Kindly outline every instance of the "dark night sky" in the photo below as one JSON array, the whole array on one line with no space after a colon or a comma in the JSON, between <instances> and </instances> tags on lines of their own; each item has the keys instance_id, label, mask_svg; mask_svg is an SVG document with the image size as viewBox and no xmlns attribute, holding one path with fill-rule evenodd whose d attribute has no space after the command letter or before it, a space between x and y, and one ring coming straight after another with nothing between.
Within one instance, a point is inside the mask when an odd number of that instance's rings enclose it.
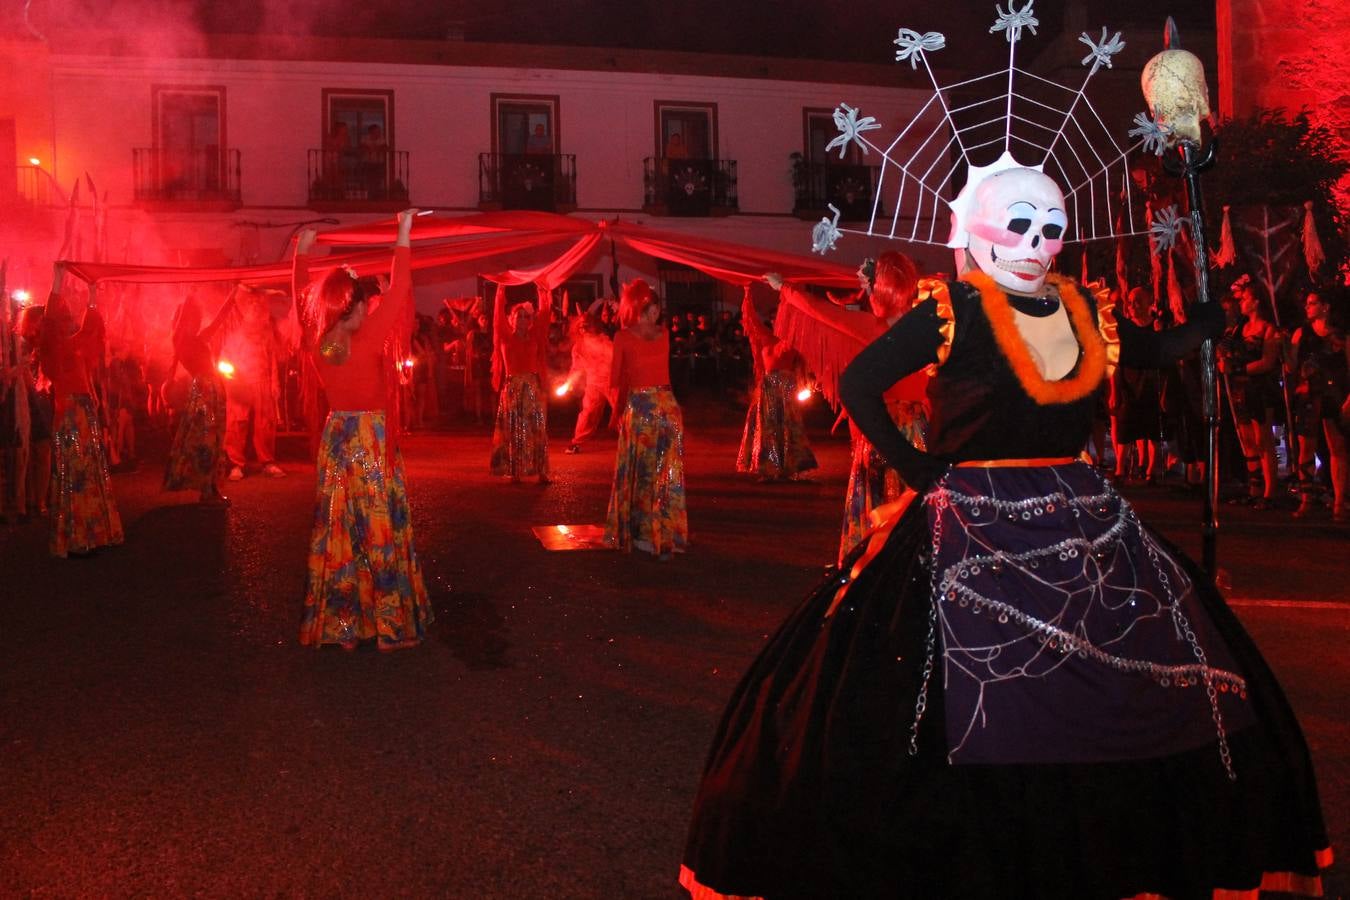
<instances>
[{"instance_id":1,"label":"dark night sky","mask_svg":"<svg viewBox=\"0 0 1350 900\"><path fill-rule=\"evenodd\" d=\"M946 32L949 46L960 47L966 63L985 62L964 57L972 53L989 53L992 60L1002 56L1001 40L977 40L995 19L995 2L983 0L755 0L487 0L409 0L399 3L386 0L64 0L32 0L32 16L35 23L139 29L151 25L194 26L208 32L309 34L438 39L459 28L469 40L504 42L627 47L878 62L890 59L898 26ZM1167 13L1176 16L1184 34L1188 25L1214 25L1214 0L1079 0L1087 27L1141 25L1160 27ZM1036 41L1048 41L1062 29L1067 3L1039 0L1035 6L1042 25ZM23 0L0 0L8 20L22 10ZM972 32L968 41L956 37Z\"/></svg>"},{"instance_id":2,"label":"dark night sky","mask_svg":"<svg viewBox=\"0 0 1350 900\"><path fill-rule=\"evenodd\" d=\"M953 37L964 32L986 32L995 17L994 2L914 0L755 0L671 0L663 3L650 0L444 0L433 9L427 4L356 4L325 0L281 0L295 11L316 10L314 29L324 32L438 38L458 24L470 40L575 45L637 47L774 56L872 60L888 58L896 29L902 25L922 31L939 30ZM1088 23L1122 25L1125 14L1135 23L1157 23L1160 32L1165 15L1173 14L1181 25L1214 21L1214 3L1191 0L1090 0L1076 5L1087 9ZM265 19L278 18L269 8L279 0L239 0L229 5L199 1L203 24L211 31L245 26L257 30ZM1043 0L1036 5L1044 39L1060 31L1066 4ZM324 13L339 6L366 11L337 17Z\"/></svg>"}]
</instances>

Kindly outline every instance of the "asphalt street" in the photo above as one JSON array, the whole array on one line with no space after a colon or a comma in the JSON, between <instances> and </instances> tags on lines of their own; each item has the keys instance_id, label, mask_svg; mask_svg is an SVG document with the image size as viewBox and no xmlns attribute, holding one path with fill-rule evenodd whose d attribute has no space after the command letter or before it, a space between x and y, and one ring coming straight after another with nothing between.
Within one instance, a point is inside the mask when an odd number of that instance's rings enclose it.
<instances>
[{"instance_id":1,"label":"asphalt street","mask_svg":"<svg viewBox=\"0 0 1350 900\"><path fill-rule=\"evenodd\" d=\"M778 624L815 583L836 547L847 463L845 439L812 431L822 468L811 481L766 486L733 472L739 431L729 418L690 416L687 443L691 550L669 563L608 552L546 552L529 526L602 522L613 463L613 438L607 432L578 456L562 455L564 422L555 422L553 485L507 484L487 475L489 437L482 429L415 435L405 441L415 534L438 616L428 643L396 654L301 648L297 641L314 485L314 465L292 446L283 480L254 477L228 486L233 508L213 511L159 491L160 462L113 478L127 533L126 545L79 561L48 558L44 521L0 528L0 897L263 897L679 898L675 878L692 796L717 717L737 679ZM1280 512L1225 507L1220 556L1233 604L1281 677L1310 742L1337 851L1350 851L1350 534L1323 520L1304 524ZM1198 501L1165 487L1128 489L1146 519L1194 553L1198 550ZM1340 864L1325 881L1329 897L1350 895L1350 866Z\"/></svg>"}]
</instances>

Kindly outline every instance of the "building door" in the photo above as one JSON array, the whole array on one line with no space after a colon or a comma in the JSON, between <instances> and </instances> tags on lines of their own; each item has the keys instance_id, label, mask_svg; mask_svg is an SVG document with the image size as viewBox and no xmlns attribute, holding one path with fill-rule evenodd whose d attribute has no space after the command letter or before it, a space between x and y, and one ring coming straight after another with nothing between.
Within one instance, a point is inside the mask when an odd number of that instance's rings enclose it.
<instances>
[{"instance_id":1,"label":"building door","mask_svg":"<svg viewBox=\"0 0 1350 900\"><path fill-rule=\"evenodd\" d=\"M659 108L659 130L660 144L657 155L669 159L683 159L708 160L716 158L713 113L710 108L664 105Z\"/></svg>"},{"instance_id":2,"label":"building door","mask_svg":"<svg viewBox=\"0 0 1350 900\"><path fill-rule=\"evenodd\" d=\"M165 197L190 199L221 191L223 156L223 91L196 91L162 90L158 94L158 119L157 148L160 188Z\"/></svg>"},{"instance_id":3,"label":"building door","mask_svg":"<svg viewBox=\"0 0 1350 900\"><path fill-rule=\"evenodd\" d=\"M553 211L556 206L555 184L559 176L557 100L551 97L494 97L494 143L496 188L506 209Z\"/></svg>"},{"instance_id":4,"label":"building door","mask_svg":"<svg viewBox=\"0 0 1350 900\"><path fill-rule=\"evenodd\" d=\"M502 100L497 103L497 153L508 155L551 155L557 152L553 104Z\"/></svg>"},{"instance_id":5,"label":"building door","mask_svg":"<svg viewBox=\"0 0 1350 900\"><path fill-rule=\"evenodd\" d=\"M333 200L380 200L388 198L398 186L393 161L393 91L345 91L326 89L324 93L325 111L322 169L326 182L334 193Z\"/></svg>"}]
</instances>

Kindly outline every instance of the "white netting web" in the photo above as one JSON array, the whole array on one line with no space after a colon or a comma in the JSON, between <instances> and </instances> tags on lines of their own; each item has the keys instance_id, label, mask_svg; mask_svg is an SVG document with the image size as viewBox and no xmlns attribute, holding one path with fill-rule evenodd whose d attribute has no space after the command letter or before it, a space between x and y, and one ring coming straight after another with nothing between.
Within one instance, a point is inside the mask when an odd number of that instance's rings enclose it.
<instances>
[{"instance_id":1,"label":"white netting web","mask_svg":"<svg viewBox=\"0 0 1350 900\"><path fill-rule=\"evenodd\" d=\"M927 56L946 47L942 33L899 29L896 60L924 70L934 92L930 98L888 141L879 139L885 126L844 103L833 114L841 133L828 145L843 156L850 144L856 144L868 158L880 157L880 177L865 227L839 225L839 213L821 221L812 234L815 251L831 250L841 234L854 233L932 245L947 245L950 227L949 203L974 170L1013 164L1042 170L1063 188L1069 220L1066 241L1082 241L1148 233L1151 225L1144 195L1130 177L1128 161L1133 150L1159 148L1166 132L1141 113L1132 123L1115 123L1096 111L1085 90L1094 75L1124 47L1119 34L1080 35L1088 51L1082 62L1087 70L1080 84L1064 85L1019 67L1016 52L1024 30L1036 32L1031 0L1019 9L1013 2L1006 13L1000 4L992 31L1004 33L1009 50L1007 68L949 84L939 84Z\"/></svg>"}]
</instances>

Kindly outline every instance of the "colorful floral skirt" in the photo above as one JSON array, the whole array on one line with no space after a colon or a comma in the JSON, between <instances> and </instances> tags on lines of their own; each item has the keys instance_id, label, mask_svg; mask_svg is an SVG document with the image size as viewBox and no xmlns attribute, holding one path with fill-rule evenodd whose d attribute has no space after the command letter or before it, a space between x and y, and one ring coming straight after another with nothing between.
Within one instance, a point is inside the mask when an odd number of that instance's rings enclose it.
<instances>
[{"instance_id":1,"label":"colorful floral skirt","mask_svg":"<svg viewBox=\"0 0 1350 900\"><path fill-rule=\"evenodd\" d=\"M546 405L538 374L511 375L501 392L494 430L491 458L491 474L498 476L510 476L514 479L534 476L548 478L546 415Z\"/></svg>"},{"instance_id":2,"label":"colorful floral skirt","mask_svg":"<svg viewBox=\"0 0 1350 900\"><path fill-rule=\"evenodd\" d=\"M308 583L299 641L306 645L338 644L350 650L362 641L373 639L382 651L420 644L434 616L415 553L401 453L388 450L384 412L330 412L320 444L315 515L308 562Z\"/></svg>"},{"instance_id":3,"label":"colorful floral skirt","mask_svg":"<svg viewBox=\"0 0 1350 900\"><path fill-rule=\"evenodd\" d=\"M222 466L225 423L225 401L223 384L219 377L197 377L192 380L187 404L181 415L166 465L163 488L172 491L194 489L208 492L215 484Z\"/></svg>"},{"instance_id":4,"label":"colorful floral skirt","mask_svg":"<svg viewBox=\"0 0 1350 900\"><path fill-rule=\"evenodd\" d=\"M899 498L906 487L898 472L887 464L883 456L863 437L854 431L852 445L852 456L838 559L840 563L861 541L863 537L873 526L870 515L874 509ZM926 417L922 403L892 404L890 410L893 419L907 440L920 450L925 448Z\"/></svg>"},{"instance_id":5,"label":"colorful floral skirt","mask_svg":"<svg viewBox=\"0 0 1350 900\"><path fill-rule=\"evenodd\" d=\"M829 574L768 642L733 693L717 730L694 808L680 881L700 900L724 897L1108 900L1149 896L1255 898L1258 888L1320 895L1319 871L1332 861L1308 749L1284 694L1258 650L1213 585L1174 547L1141 523L1128 503L1089 465L1075 464L1007 469L955 468L852 555L848 575Z\"/></svg>"},{"instance_id":6,"label":"colorful floral skirt","mask_svg":"<svg viewBox=\"0 0 1350 900\"><path fill-rule=\"evenodd\" d=\"M102 434L91 397L83 394L67 397L53 436L53 508L50 553L62 558L71 553L86 553L96 548L121 544L124 538L122 525L113 496Z\"/></svg>"},{"instance_id":7,"label":"colorful floral skirt","mask_svg":"<svg viewBox=\"0 0 1350 900\"><path fill-rule=\"evenodd\" d=\"M605 531L605 543L611 547L628 552L635 548L660 556L686 550L688 529L683 467L683 427L681 410L668 386L631 390L620 425L613 487L609 503Z\"/></svg>"},{"instance_id":8,"label":"colorful floral skirt","mask_svg":"<svg viewBox=\"0 0 1350 900\"><path fill-rule=\"evenodd\" d=\"M796 398L796 380L790 372L775 371L765 375L755 392L749 408L737 461L737 471L753 472L765 479L788 479L818 467L816 458L807 441L799 404Z\"/></svg>"}]
</instances>

